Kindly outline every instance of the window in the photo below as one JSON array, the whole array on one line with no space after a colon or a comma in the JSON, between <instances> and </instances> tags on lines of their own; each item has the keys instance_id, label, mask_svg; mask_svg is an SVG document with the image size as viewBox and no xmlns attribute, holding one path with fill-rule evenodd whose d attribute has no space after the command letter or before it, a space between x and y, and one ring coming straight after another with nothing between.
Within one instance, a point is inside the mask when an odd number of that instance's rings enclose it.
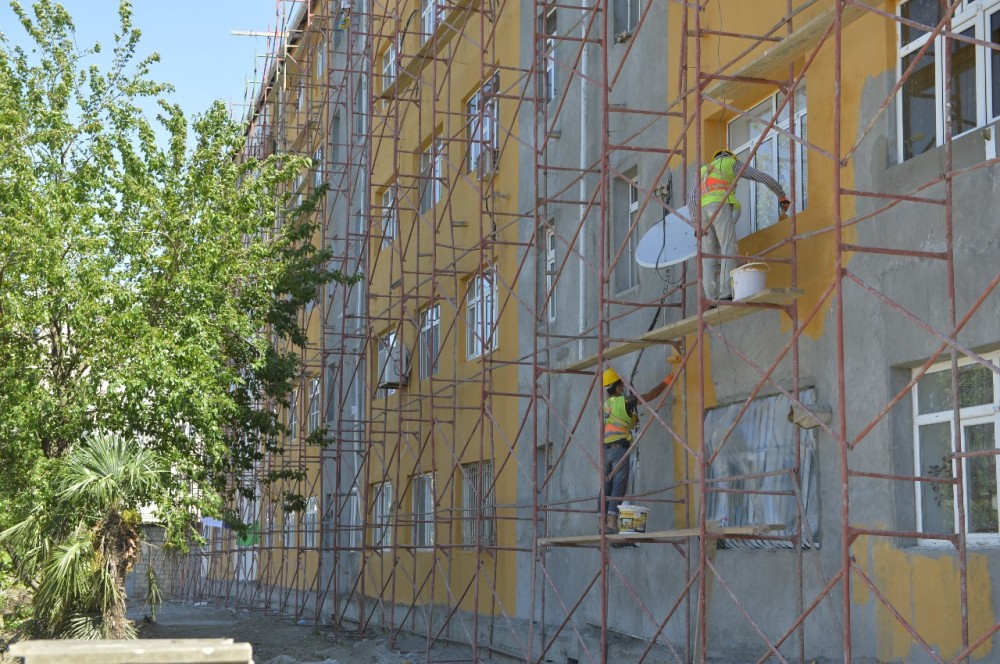
<instances>
[{"instance_id":1,"label":"window","mask_svg":"<svg viewBox=\"0 0 1000 664\"><path fill-rule=\"evenodd\" d=\"M443 144L434 141L420 154L420 211L423 215L428 212L440 201L442 194L443 170Z\"/></svg>"},{"instance_id":2,"label":"window","mask_svg":"<svg viewBox=\"0 0 1000 664\"><path fill-rule=\"evenodd\" d=\"M616 41L621 42L628 38L633 32L637 26L640 14L641 8L640 0L613 0L613 29Z\"/></svg>"},{"instance_id":3,"label":"window","mask_svg":"<svg viewBox=\"0 0 1000 664\"><path fill-rule=\"evenodd\" d=\"M964 489L966 527L969 541L998 541L998 482L996 456L991 453L997 449L997 428L1000 421L1000 376L985 366L964 358L959 361L958 376L958 394L961 441L954 440L954 412L952 400L950 361L935 365L919 380L913 392L914 444L915 471L919 476L947 480L957 477ZM953 533L958 531L957 486L940 482L916 482L918 527L924 533ZM957 464L953 454L987 452L985 456L963 456ZM994 352L985 357L994 363L1000 361L1000 354Z\"/></svg>"},{"instance_id":4,"label":"window","mask_svg":"<svg viewBox=\"0 0 1000 664\"><path fill-rule=\"evenodd\" d=\"M295 524L296 520L294 512L285 512L283 516L283 534L282 543L285 548L295 548Z\"/></svg>"},{"instance_id":5,"label":"window","mask_svg":"<svg viewBox=\"0 0 1000 664\"><path fill-rule=\"evenodd\" d=\"M272 504L267 506L264 522L264 529L263 544L266 549L271 549L274 544L274 536L276 525L276 505Z\"/></svg>"},{"instance_id":6,"label":"window","mask_svg":"<svg viewBox=\"0 0 1000 664\"><path fill-rule=\"evenodd\" d=\"M545 103L554 100L556 93L556 48L557 26L557 8L550 8L540 19L540 31L544 37L543 50L539 67L540 81L540 95Z\"/></svg>"},{"instance_id":7,"label":"window","mask_svg":"<svg viewBox=\"0 0 1000 664\"><path fill-rule=\"evenodd\" d=\"M544 297L546 297L545 305L548 321L552 322L556 320L557 314L556 271L556 237L552 222L545 231L544 239L545 255L544 267L545 279L545 292Z\"/></svg>"},{"instance_id":8,"label":"window","mask_svg":"<svg viewBox=\"0 0 1000 664\"><path fill-rule=\"evenodd\" d=\"M297 88L297 111L301 113L305 110L307 93L304 78L300 78Z\"/></svg>"},{"instance_id":9,"label":"window","mask_svg":"<svg viewBox=\"0 0 1000 664\"><path fill-rule=\"evenodd\" d=\"M384 549L392 547L392 517L394 510L393 486L391 481L372 485L373 507L373 546Z\"/></svg>"},{"instance_id":10,"label":"window","mask_svg":"<svg viewBox=\"0 0 1000 664\"><path fill-rule=\"evenodd\" d=\"M319 147L314 151L313 160L313 187L317 188L324 183L324 179L323 147Z\"/></svg>"},{"instance_id":11,"label":"window","mask_svg":"<svg viewBox=\"0 0 1000 664\"><path fill-rule=\"evenodd\" d=\"M331 147L331 161L335 166L340 164L341 158L341 145L342 141L341 130L341 117L339 113L335 113L332 119L330 139L332 144Z\"/></svg>"},{"instance_id":12,"label":"window","mask_svg":"<svg viewBox=\"0 0 1000 664\"><path fill-rule=\"evenodd\" d=\"M320 378L314 378L310 380L309 397L308 432L311 433L320 429Z\"/></svg>"},{"instance_id":13,"label":"window","mask_svg":"<svg viewBox=\"0 0 1000 664\"><path fill-rule=\"evenodd\" d=\"M357 80L357 88L355 91L355 104L354 106L356 139L359 140L363 138L367 130L368 96L367 78L365 74L360 74Z\"/></svg>"},{"instance_id":14,"label":"window","mask_svg":"<svg viewBox=\"0 0 1000 664\"><path fill-rule=\"evenodd\" d=\"M307 500L305 513L303 519L303 548L315 548L317 544L318 534L318 499L315 497L311 497Z\"/></svg>"},{"instance_id":15,"label":"window","mask_svg":"<svg viewBox=\"0 0 1000 664\"><path fill-rule=\"evenodd\" d=\"M480 177L490 174L495 170L498 153L499 141L498 137L499 123L499 114L497 93L499 89L499 73L495 73L466 103L467 127L467 135L469 146L467 170L476 173Z\"/></svg>"},{"instance_id":16,"label":"window","mask_svg":"<svg viewBox=\"0 0 1000 664\"><path fill-rule=\"evenodd\" d=\"M355 549L359 548L362 544L362 533L361 502L358 490L357 488L352 488L345 501L340 519L340 530L342 534L342 544L350 548Z\"/></svg>"},{"instance_id":17,"label":"window","mask_svg":"<svg viewBox=\"0 0 1000 664\"><path fill-rule=\"evenodd\" d=\"M775 177L783 189L793 197L798 212L807 206L808 152L803 144L773 130L768 132L752 158L749 153L760 138L762 132L770 123L778 106L783 100L783 95L779 94L770 97L730 123L728 127L729 144L741 162ZM778 199L765 185L742 177L737 183L736 194L741 206L741 214L737 224L737 237L743 237L777 223L779 215ZM774 124L775 128L790 133L803 140L807 140L807 125L806 88L804 78L797 88L791 101L794 106L794 117L789 117L790 105L786 104ZM794 191L791 185L794 160Z\"/></svg>"},{"instance_id":18,"label":"window","mask_svg":"<svg viewBox=\"0 0 1000 664\"><path fill-rule=\"evenodd\" d=\"M381 224L382 234L382 240L381 245L383 249L389 247L398 236L399 232L395 196L395 185L389 185L383 192L381 196L382 218Z\"/></svg>"},{"instance_id":19,"label":"window","mask_svg":"<svg viewBox=\"0 0 1000 664\"><path fill-rule=\"evenodd\" d=\"M440 342L440 305L436 304L429 307L423 312L419 343L419 375L422 380L437 374Z\"/></svg>"},{"instance_id":20,"label":"window","mask_svg":"<svg viewBox=\"0 0 1000 664\"><path fill-rule=\"evenodd\" d=\"M417 548L429 548L434 546L434 486L433 475L427 474L419 474L412 477L412 507L414 527L413 542Z\"/></svg>"},{"instance_id":21,"label":"window","mask_svg":"<svg viewBox=\"0 0 1000 664\"><path fill-rule=\"evenodd\" d=\"M322 41L318 41L316 48L316 75L320 82L326 81L326 44Z\"/></svg>"},{"instance_id":22,"label":"window","mask_svg":"<svg viewBox=\"0 0 1000 664\"><path fill-rule=\"evenodd\" d=\"M385 91L393 84L397 75L397 48L395 43L391 43L382 54L382 90Z\"/></svg>"},{"instance_id":23,"label":"window","mask_svg":"<svg viewBox=\"0 0 1000 664\"><path fill-rule=\"evenodd\" d=\"M291 401L288 413L288 437L290 441L295 441L298 435L297 404L297 390L293 390Z\"/></svg>"},{"instance_id":24,"label":"window","mask_svg":"<svg viewBox=\"0 0 1000 664\"><path fill-rule=\"evenodd\" d=\"M612 203L614 210L614 217L610 222L609 264L617 259L612 268L612 285L615 293L620 293L638 285L638 271L634 258L639 232L638 227L632 228L638 218L639 208L639 195L638 180L633 171L628 180L617 178L613 182Z\"/></svg>"},{"instance_id":25,"label":"window","mask_svg":"<svg viewBox=\"0 0 1000 664\"><path fill-rule=\"evenodd\" d=\"M900 23L899 30L898 74L902 76L912 66L912 70L900 89L899 118L899 139L902 161L930 150L943 142L947 121L952 135L956 136L986 124L1000 115L1000 52L987 47L940 34L918 60L919 52L930 39L929 31ZM952 20L952 35L1000 44L1000 0L975 1L962 0ZM944 19L944 8L938 0L904 0L899 6L900 16L931 28ZM950 99L944 99L944 48L949 49L951 86Z\"/></svg>"},{"instance_id":26,"label":"window","mask_svg":"<svg viewBox=\"0 0 1000 664\"><path fill-rule=\"evenodd\" d=\"M478 357L489 351L495 350L498 344L497 333L497 294L496 269L490 269L476 275L470 280L466 303L467 355L469 359Z\"/></svg>"},{"instance_id":27,"label":"window","mask_svg":"<svg viewBox=\"0 0 1000 664\"><path fill-rule=\"evenodd\" d=\"M421 0L421 44L427 42L431 37L444 16L444 8L442 0Z\"/></svg>"},{"instance_id":28,"label":"window","mask_svg":"<svg viewBox=\"0 0 1000 664\"><path fill-rule=\"evenodd\" d=\"M748 526L783 523L786 528L773 534L794 534L800 501L805 510L802 516L802 547L814 546L819 528L819 510L815 447L815 430L799 429L787 419L791 401L782 395L754 399L737 423L736 419L745 404L740 402L708 410L705 417L706 455L710 457L719 451L708 470L711 489L706 498L706 519L730 526ZM786 540L722 540L724 548L787 548L792 545ZM815 402L815 392L811 389L802 391L800 401L807 406ZM799 441L800 473L795 473L796 435Z\"/></svg>"},{"instance_id":29,"label":"window","mask_svg":"<svg viewBox=\"0 0 1000 664\"><path fill-rule=\"evenodd\" d=\"M463 485L462 489L463 543L470 546L477 545L492 545L496 543L494 523L495 517L495 509L493 467L493 461L483 461L462 465Z\"/></svg>"}]
</instances>

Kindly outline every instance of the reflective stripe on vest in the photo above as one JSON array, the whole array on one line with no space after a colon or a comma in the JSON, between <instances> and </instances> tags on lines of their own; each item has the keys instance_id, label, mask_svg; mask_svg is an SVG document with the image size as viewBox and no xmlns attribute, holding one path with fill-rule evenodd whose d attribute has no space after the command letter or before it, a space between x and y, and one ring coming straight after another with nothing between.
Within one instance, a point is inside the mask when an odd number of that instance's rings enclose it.
<instances>
[{"instance_id":1,"label":"reflective stripe on vest","mask_svg":"<svg viewBox=\"0 0 1000 664\"><path fill-rule=\"evenodd\" d=\"M701 196L700 205L704 206L726 200L731 204L737 204L735 190L727 192L736 178L735 167L736 159L731 156L722 156L701 168Z\"/></svg>"},{"instance_id":2,"label":"reflective stripe on vest","mask_svg":"<svg viewBox=\"0 0 1000 664\"><path fill-rule=\"evenodd\" d=\"M604 404L604 444L624 440L631 441L632 437L630 432L635 423L634 417L628 414L623 395L607 399Z\"/></svg>"}]
</instances>

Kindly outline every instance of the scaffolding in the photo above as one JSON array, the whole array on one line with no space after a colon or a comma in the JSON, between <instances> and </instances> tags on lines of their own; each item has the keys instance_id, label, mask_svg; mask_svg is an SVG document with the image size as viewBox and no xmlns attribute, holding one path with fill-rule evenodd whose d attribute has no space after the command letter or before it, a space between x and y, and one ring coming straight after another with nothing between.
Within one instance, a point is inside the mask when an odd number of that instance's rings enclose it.
<instances>
[{"instance_id":1,"label":"scaffolding","mask_svg":"<svg viewBox=\"0 0 1000 664\"><path fill-rule=\"evenodd\" d=\"M932 167L907 140L918 109L899 100L925 82L928 60L952 112L968 90L960 58L997 59L998 46L956 19L992 9L958 0L938 6L933 18L878 0L793 0L766 3L742 26L727 17L735 2L448 2L276 0L276 27L250 119L249 152L313 156L315 169L298 183L305 190L326 182L321 243L335 252L332 268L365 277L360 285L333 284L302 319L312 341L300 356L303 373L287 422L301 434L326 431L322 447L293 433L283 455L266 458L256 472L262 498L240 507L261 534L241 542L220 528L178 574L183 594L252 610L270 610L355 635L377 628L423 636L428 661L439 661L438 644L469 645L471 661L705 661L717 655L752 661L860 660L973 661L991 650L1000 624L988 598L992 557L970 550L997 520L969 514L996 499L996 434L988 415L968 415L969 382L1000 386L988 321L1000 272L960 237L987 237L955 190L986 182L998 164L990 125L939 119ZM735 303L703 296L705 259L722 259L698 245L693 260L640 274L633 260L636 239L661 217L682 211L700 164L744 122L751 127L741 161L777 164L794 203L787 218L770 225L766 200L747 212L756 234L741 241L741 259L767 263L772 287ZM595 503L604 499L599 368L616 365L630 391L660 378L672 352L683 358L666 394L649 404L627 461L634 477L627 498L651 508L649 532L608 534L597 528ZM912 547L948 559L937 612L922 608L883 566ZM736 460L735 447L788 412L783 463ZM925 444L906 442L909 457L894 459L900 440L923 436L925 422L946 428L941 459L920 459ZM892 35L882 54L900 69L859 65L860 39ZM943 287L918 298L899 284L931 278ZM942 407L926 417L916 395L939 388ZM953 621L946 637L927 624L926 611ZM283 491L311 498L299 511L281 506ZM858 85L844 68L890 76ZM859 365L871 333L879 367ZM905 339L911 356L896 355L886 336ZM688 213L695 228L710 221L697 209ZM873 501L889 504L882 520Z\"/></svg>"}]
</instances>

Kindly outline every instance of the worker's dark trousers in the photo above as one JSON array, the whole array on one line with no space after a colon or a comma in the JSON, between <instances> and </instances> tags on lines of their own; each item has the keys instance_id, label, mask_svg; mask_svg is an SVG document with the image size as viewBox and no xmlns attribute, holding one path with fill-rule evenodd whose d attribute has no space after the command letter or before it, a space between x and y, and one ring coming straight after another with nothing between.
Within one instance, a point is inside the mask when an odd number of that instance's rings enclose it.
<instances>
[{"instance_id":1,"label":"worker's dark trousers","mask_svg":"<svg viewBox=\"0 0 1000 664\"><path fill-rule=\"evenodd\" d=\"M626 455L629 449L628 445L614 444L604 446L604 471L605 485L604 490L605 496L603 513L613 514L617 515L619 504L623 501L614 499L623 497L626 493L629 479L630 465L628 461L622 463L620 468L612 475L612 471Z\"/></svg>"}]
</instances>

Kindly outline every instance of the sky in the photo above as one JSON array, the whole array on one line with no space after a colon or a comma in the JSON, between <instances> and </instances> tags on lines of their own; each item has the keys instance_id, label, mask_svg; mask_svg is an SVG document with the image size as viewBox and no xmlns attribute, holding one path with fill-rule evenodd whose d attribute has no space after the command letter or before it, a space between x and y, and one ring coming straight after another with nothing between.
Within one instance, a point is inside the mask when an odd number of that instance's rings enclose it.
<instances>
[{"instance_id":1,"label":"sky","mask_svg":"<svg viewBox=\"0 0 1000 664\"><path fill-rule=\"evenodd\" d=\"M255 61L260 70L269 44L265 37L235 36L232 31L274 32L279 7L288 9L293 3L283 0L133 0L133 23L143 32L138 51L140 58L158 52L162 60L152 68L151 77L158 81L171 83L176 89L170 100L179 104L187 116L204 111L216 99L222 99L238 119L243 117L248 94L246 81L254 79ZM118 0L57 0L72 15L77 29L77 43L83 48L99 40L108 53L118 26ZM11 42L24 46L28 40L9 5L9 0L0 0L0 29ZM34 0L21 0L22 6L30 6Z\"/></svg>"}]
</instances>

